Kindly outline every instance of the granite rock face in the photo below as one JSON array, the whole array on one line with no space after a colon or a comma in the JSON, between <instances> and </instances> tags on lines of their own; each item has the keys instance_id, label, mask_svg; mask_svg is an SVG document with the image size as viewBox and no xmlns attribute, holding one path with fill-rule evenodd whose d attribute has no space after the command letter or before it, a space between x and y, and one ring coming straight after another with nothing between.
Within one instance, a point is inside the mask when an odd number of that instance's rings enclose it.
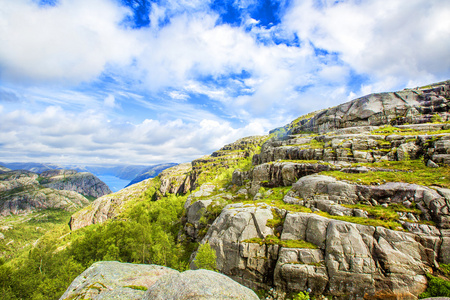
<instances>
[{"instance_id":1,"label":"granite rock face","mask_svg":"<svg viewBox=\"0 0 450 300\"><path fill-rule=\"evenodd\" d=\"M433 116L437 113L442 114L443 121L448 120L449 115L450 81L440 83L429 88L406 90L390 93L371 94L320 112L310 118L302 120L290 131L294 134L305 131L322 132L328 132L343 128L367 126L376 126L388 124L399 125L407 123L416 124L430 122Z\"/></svg>"},{"instance_id":2,"label":"granite rock face","mask_svg":"<svg viewBox=\"0 0 450 300\"><path fill-rule=\"evenodd\" d=\"M142 299L146 290L156 283L162 276L172 274L177 274L178 272L172 269L155 265L131 264L112 261L104 261L102 262L97 262L92 265L76 278L67 289L65 293L60 298L60 300L67 299L75 300L78 299L90 299L94 300L107 299Z\"/></svg>"},{"instance_id":3,"label":"granite rock face","mask_svg":"<svg viewBox=\"0 0 450 300\"><path fill-rule=\"evenodd\" d=\"M93 299L91 300L110 299L130 300L147 299L181 300L194 299L231 299L254 300L258 299L255 293L224 275L211 271L203 270L179 272L169 268L156 265L130 264L111 261L96 262L76 278L59 300Z\"/></svg>"},{"instance_id":4,"label":"granite rock face","mask_svg":"<svg viewBox=\"0 0 450 300\"><path fill-rule=\"evenodd\" d=\"M10 171L0 174L0 215L4 216L12 214L16 214L27 213L37 209L57 208L72 211L79 209L89 204L89 200L75 191L67 190L59 190L42 186L38 180L39 175L35 173L27 171Z\"/></svg>"},{"instance_id":5,"label":"granite rock face","mask_svg":"<svg viewBox=\"0 0 450 300\"><path fill-rule=\"evenodd\" d=\"M262 203L255 206L228 205L211 226L202 243L208 242L216 252L218 269L235 280L254 289L269 288L273 286L288 292L297 292L309 289L316 295L327 294L344 299L375 298L389 295L394 298L402 294L403 299L415 299L417 295L425 290L427 281L425 274L438 264L438 256L441 239L438 229L427 235L391 230L385 228L361 225L332 219L309 213L285 212L284 222L281 231L281 241L296 240L303 240L313 244L317 248L291 248L276 244L261 242L266 237L274 233L273 229L267 226L267 221L273 218L272 208Z\"/></svg>"},{"instance_id":6,"label":"granite rock face","mask_svg":"<svg viewBox=\"0 0 450 300\"><path fill-rule=\"evenodd\" d=\"M171 274L163 277L150 287L142 299L145 300L186 300L190 299L217 300L226 299L249 300L255 300L259 299L253 291L241 285L224 275L208 270L189 270L182 273Z\"/></svg>"},{"instance_id":7,"label":"granite rock face","mask_svg":"<svg viewBox=\"0 0 450 300\"><path fill-rule=\"evenodd\" d=\"M50 170L41 173L40 175L43 179L41 180L41 184L46 187L52 188L58 190L70 190L86 196L90 196L96 198L112 193L107 185L91 173L85 172L79 173L73 170Z\"/></svg>"},{"instance_id":8,"label":"granite rock face","mask_svg":"<svg viewBox=\"0 0 450 300\"><path fill-rule=\"evenodd\" d=\"M98 223L102 223L109 219L115 218L124 208L125 205L130 201L135 201L140 199L144 196L144 192L149 188L147 179L115 193L106 195L97 199L88 206L72 215L69 223L71 230L75 230L87 226Z\"/></svg>"}]
</instances>

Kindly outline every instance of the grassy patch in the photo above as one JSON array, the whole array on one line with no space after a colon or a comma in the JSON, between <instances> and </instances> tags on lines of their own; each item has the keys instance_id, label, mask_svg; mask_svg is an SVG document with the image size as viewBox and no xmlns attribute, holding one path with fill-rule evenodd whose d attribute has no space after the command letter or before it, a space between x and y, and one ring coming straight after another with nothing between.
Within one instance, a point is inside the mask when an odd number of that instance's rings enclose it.
<instances>
[{"instance_id":1,"label":"grassy patch","mask_svg":"<svg viewBox=\"0 0 450 300\"><path fill-rule=\"evenodd\" d=\"M129 285L124 287L130 288L135 290L139 290L146 291L148 290L148 288L144 286Z\"/></svg>"},{"instance_id":2,"label":"grassy patch","mask_svg":"<svg viewBox=\"0 0 450 300\"><path fill-rule=\"evenodd\" d=\"M49 232L54 232L57 236L62 236L70 232L68 224L70 217L73 212L68 212L63 210L51 209L47 209L24 215L16 215L2 218L0 222L0 227L5 226L11 228L1 232L5 235L5 239L0 240L0 251L3 257L8 260L14 258L23 250L30 247L34 242L41 238Z\"/></svg>"},{"instance_id":3,"label":"grassy patch","mask_svg":"<svg viewBox=\"0 0 450 300\"><path fill-rule=\"evenodd\" d=\"M428 135L443 134L450 133L450 129L433 131L425 131L415 130L411 128L404 128L396 127L388 125L372 131L371 134L378 135L390 135L394 134L399 135L417 135L430 134Z\"/></svg>"},{"instance_id":4,"label":"grassy patch","mask_svg":"<svg viewBox=\"0 0 450 300\"><path fill-rule=\"evenodd\" d=\"M440 297L450 297L450 281L443 278L436 277L431 275L432 274L427 274L428 281L428 285L427 290L423 293L419 295L419 298Z\"/></svg>"},{"instance_id":5,"label":"grassy patch","mask_svg":"<svg viewBox=\"0 0 450 300\"><path fill-rule=\"evenodd\" d=\"M277 237L273 235L268 235L264 239L258 238L254 238L245 240L242 242L251 243L257 243L260 245L278 245L287 248L306 248L315 249L319 248L315 245L311 243L301 240L281 240Z\"/></svg>"},{"instance_id":6,"label":"grassy patch","mask_svg":"<svg viewBox=\"0 0 450 300\"><path fill-rule=\"evenodd\" d=\"M346 180L368 185L381 184L387 182L402 182L427 186L438 186L448 188L450 188L450 166L442 166L438 168L429 168L420 160L408 160L406 161L386 161L369 164L353 164L353 166L369 166L373 168L386 168L396 170L399 172L374 171L370 171L367 173L355 174L345 173L338 171L325 171L320 173L320 174L334 177L339 180Z\"/></svg>"},{"instance_id":7,"label":"grassy patch","mask_svg":"<svg viewBox=\"0 0 450 300\"><path fill-rule=\"evenodd\" d=\"M321 212L314 212L317 214L330 219L334 219L343 221L353 223L369 226L373 226L375 227L379 226L394 230L403 230L403 229L400 224L394 221L390 220L386 220L367 218L358 217L350 216L339 216L331 215L325 212L319 211Z\"/></svg>"}]
</instances>

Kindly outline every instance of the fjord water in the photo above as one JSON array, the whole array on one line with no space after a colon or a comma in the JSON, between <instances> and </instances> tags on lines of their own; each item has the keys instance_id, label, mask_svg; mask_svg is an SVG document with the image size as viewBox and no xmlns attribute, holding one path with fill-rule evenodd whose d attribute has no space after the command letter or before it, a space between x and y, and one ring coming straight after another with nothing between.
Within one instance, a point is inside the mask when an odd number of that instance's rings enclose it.
<instances>
[{"instance_id":1,"label":"fjord water","mask_svg":"<svg viewBox=\"0 0 450 300\"><path fill-rule=\"evenodd\" d=\"M125 180L115 176L111 175L95 175L106 184L107 184L111 191L116 192L124 188L130 181L131 180Z\"/></svg>"}]
</instances>

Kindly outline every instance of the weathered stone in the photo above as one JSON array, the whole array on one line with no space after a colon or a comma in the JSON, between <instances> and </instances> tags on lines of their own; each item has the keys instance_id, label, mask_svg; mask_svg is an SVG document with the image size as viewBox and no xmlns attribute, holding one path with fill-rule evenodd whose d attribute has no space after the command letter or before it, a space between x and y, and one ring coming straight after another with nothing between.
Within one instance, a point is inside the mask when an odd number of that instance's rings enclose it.
<instances>
[{"instance_id":1,"label":"weathered stone","mask_svg":"<svg viewBox=\"0 0 450 300\"><path fill-rule=\"evenodd\" d=\"M427 167L436 168L437 168L440 166L434 162L430 159L427 161Z\"/></svg>"},{"instance_id":2,"label":"weathered stone","mask_svg":"<svg viewBox=\"0 0 450 300\"><path fill-rule=\"evenodd\" d=\"M131 264L112 261L95 262L74 280L59 300L65 300L90 299L94 300L107 299L116 299L120 300L133 299L142 299L146 290L152 286L165 275L174 274L178 274L178 272L169 268L155 265Z\"/></svg>"},{"instance_id":3,"label":"weathered stone","mask_svg":"<svg viewBox=\"0 0 450 300\"><path fill-rule=\"evenodd\" d=\"M0 192L2 192L0 204L0 216L4 216L12 214L18 214L31 212L40 209L54 208L72 211L79 209L89 204L88 199L73 190L77 190L78 186L75 183L79 184L79 188L87 194L96 194L101 192L102 188L107 186L89 173L77 173L74 171L67 171L67 180L73 186L64 186L69 190L62 190L45 187L44 183L49 181L48 178L38 182L38 174L32 172L20 170L21 171L11 171L0 173ZM57 178L51 177L54 183L61 182L62 178ZM56 170L60 173L65 174L66 170ZM100 182L97 190L96 183ZM92 193L88 191L91 189Z\"/></svg>"},{"instance_id":4,"label":"weathered stone","mask_svg":"<svg viewBox=\"0 0 450 300\"><path fill-rule=\"evenodd\" d=\"M408 142L410 143L405 143L400 145L397 149L397 154L398 160L412 159L416 159L418 156L420 149L414 142Z\"/></svg>"},{"instance_id":5,"label":"weathered stone","mask_svg":"<svg viewBox=\"0 0 450 300\"><path fill-rule=\"evenodd\" d=\"M224 275L212 271L204 270L191 270L181 273L177 273L164 276L148 289L142 300L166 300L211 299L230 299L255 300L259 299L253 291L241 285Z\"/></svg>"},{"instance_id":6,"label":"weathered stone","mask_svg":"<svg viewBox=\"0 0 450 300\"><path fill-rule=\"evenodd\" d=\"M125 204L141 197L145 197L144 193L148 188L151 183L151 180L145 180L115 193L106 195L97 199L85 208L73 214L69 223L72 231L92 224L101 223L118 215L124 208Z\"/></svg>"},{"instance_id":7,"label":"weathered stone","mask_svg":"<svg viewBox=\"0 0 450 300\"><path fill-rule=\"evenodd\" d=\"M359 199L356 192L356 186L354 185L339 181L332 177L321 175L311 175L300 178L288 193L289 196L296 196L307 200L312 199L324 199L323 198L339 203L353 203Z\"/></svg>"},{"instance_id":8,"label":"weathered stone","mask_svg":"<svg viewBox=\"0 0 450 300\"><path fill-rule=\"evenodd\" d=\"M51 188L58 190L71 190L86 196L91 196L97 198L111 193L111 191L107 185L91 173L85 172L79 173L73 170L50 170L44 172L40 175L43 179L41 182L42 185L46 187Z\"/></svg>"}]
</instances>

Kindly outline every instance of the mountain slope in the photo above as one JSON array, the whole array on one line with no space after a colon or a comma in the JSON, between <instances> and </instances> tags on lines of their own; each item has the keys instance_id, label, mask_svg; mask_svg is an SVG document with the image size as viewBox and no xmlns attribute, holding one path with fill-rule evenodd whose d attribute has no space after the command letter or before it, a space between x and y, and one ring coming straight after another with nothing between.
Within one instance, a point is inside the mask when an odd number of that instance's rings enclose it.
<instances>
[{"instance_id":1,"label":"mountain slope","mask_svg":"<svg viewBox=\"0 0 450 300\"><path fill-rule=\"evenodd\" d=\"M18 214L32 211L38 209L56 208L73 211L89 204L89 200L82 195L95 198L111 192L107 186L97 178L89 173L80 173L70 170L57 170L45 171L41 175L28 171L20 170L4 172L0 174L0 215L4 216L12 214Z\"/></svg>"}]
</instances>

